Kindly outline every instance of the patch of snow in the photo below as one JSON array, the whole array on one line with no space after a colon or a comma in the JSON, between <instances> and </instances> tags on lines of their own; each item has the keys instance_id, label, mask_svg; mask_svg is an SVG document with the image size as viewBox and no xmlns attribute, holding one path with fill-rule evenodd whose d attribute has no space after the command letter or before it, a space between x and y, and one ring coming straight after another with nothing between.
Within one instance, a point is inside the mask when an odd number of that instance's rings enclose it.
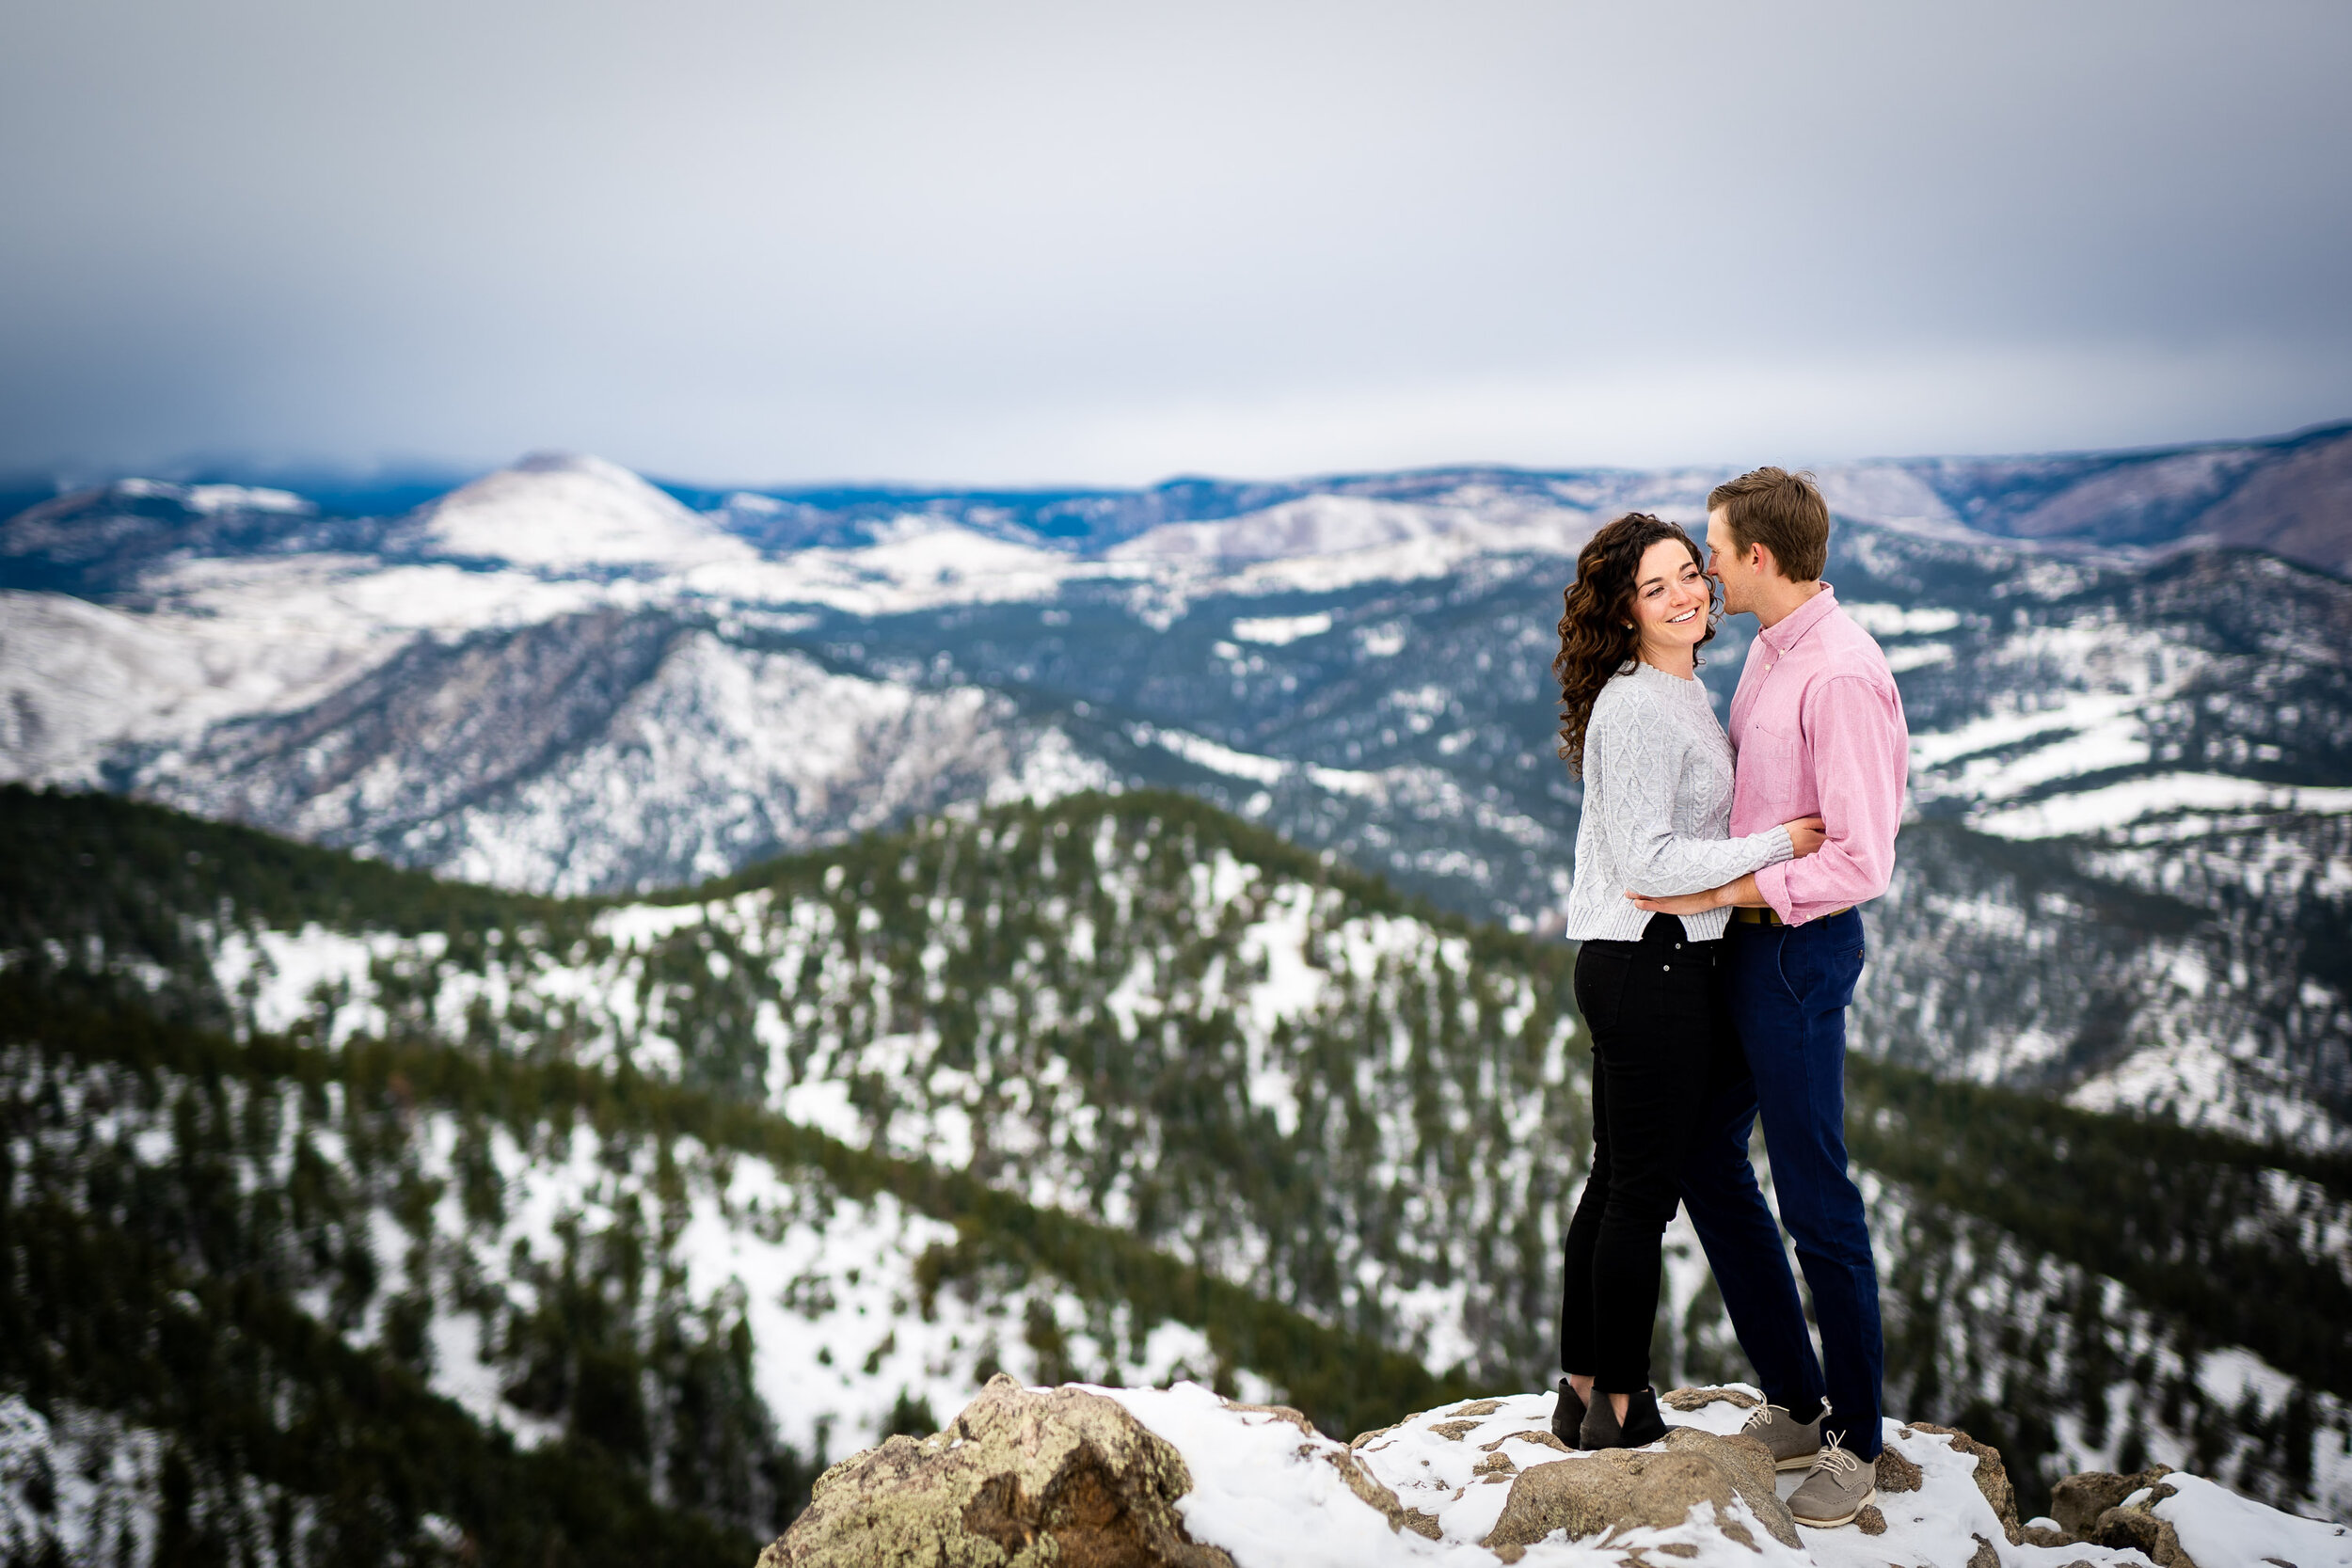
<instances>
[{"instance_id":1,"label":"patch of snow","mask_svg":"<svg viewBox=\"0 0 2352 1568\"><path fill-rule=\"evenodd\" d=\"M1236 619L1232 625L1232 634L1235 641L1280 647L1305 638L1322 635L1329 631L1333 623L1328 611L1303 615Z\"/></svg>"},{"instance_id":2,"label":"patch of snow","mask_svg":"<svg viewBox=\"0 0 2352 1568\"><path fill-rule=\"evenodd\" d=\"M1955 656L1951 644L1940 642L1900 645L1884 652L1889 673L1898 673L1951 662Z\"/></svg>"},{"instance_id":3,"label":"patch of snow","mask_svg":"<svg viewBox=\"0 0 2352 1568\"><path fill-rule=\"evenodd\" d=\"M1920 634L1937 634L1954 630L1962 625L1963 618L1957 610L1940 607L1909 607L1875 602L1840 603L1839 608L1865 630L1877 637Z\"/></svg>"},{"instance_id":4,"label":"patch of snow","mask_svg":"<svg viewBox=\"0 0 2352 1568\"><path fill-rule=\"evenodd\" d=\"M19 1394L0 1395L0 1548L10 1561L118 1562L142 1568L153 1562L160 1527L162 1461L168 1446L163 1433L131 1424L109 1413L61 1405L51 1418L32 1408ZM290 1521L304 1534L314 1511L297 1505ZM59 1548L53 1559L43 1548L47 1541Z\"/></svg>"},{"instance_id":5,"label":"patch of snow","mask_svg":"<svg viewBox=\"0 0 2352 1568\"><path fill-rule=\"evenodd\" d=\"M1186 1381L1168 1389L1088 1388L1121 1403L1147 1428L1174 1445L1184 1456L1194 1485L1176 1504L1187 1536L1229 1552L1238 1567L1354 1568L1372 1563L1443 1560L1440 1544L1393 1531L1387 1518L1348 1489L1337 1463L1348 1453L1344 1446L1317 1434L1305 1433L1279 1416L1237 1410L1207 1388Z\"/></svg>"},{"instance_id":6,"label":"patch of snow","mask_svg":"<svg viewBox=\"0 0 2352 1568\"><path fill-rule=\"evenodd\" d=\"M2176 1491L2154 1504L2151 1512L2173 1527L2183 1550L2199 1565L2245 1564L2249 1566L2288 1563L2297 1568L2352 1568L2352 1528L2343 1524L2300 1518L2249 1500L2200 1476L2176 1471L2164 1479Z\"/></svg>"},{"instance_id":7,"label":"patch of snow","mask_svg":"<svg viewBox=\"0 0 2352 1568\"><path fill-rule=\"evenodd\" d=\"M679 586L714 598L778 605L822 605L859 615L895 614L949 604L1033 602L1053 599L1073 580L1135 578L1136 566L1081 560L1057 551L993 537L956 524L925 518L915 526L886 530L877 544L851 547L820 547L796 551L783 558L699 565L679 574Z\"/></svg>"},{"instance_id":8,"label":"patch of snow","mask_svg":"<svg viewBox=\"0 0 2352 1568\"><path fill-rule=\"evenodd\" d=\"M316 505L299 495L280 489L215 483L188 485L180 499L190 510L208 515L230 512L258 512L297 515L314 514Z\"/></svg>"},{"instance_id":9,"label":"patch of snow","mask_svg":"<svg viewBox=\"0 0 2352 1568\"><path fill-rule=\"evenodd\" d=\"M866 1131L865 1117L850 1101L849 1084L843 1079L809 1079L791 1085L779 1100L778 1108L787 1118L819 1130L852 1147L863 1144Z\"/></svg>"},{"instance_id":10,"label":"patch of snow","mask_svg":"<svg viewBox=\"0 0 2352 1568\"><path fill-rule=\"evenodd\" d=\"M2023 840L2079 835L2120 830L2158 815L2254 811L2330 815L2352 813L2352 787L2283 785L2210 773L2166 773L1985 813L1971 818L1973 828L2001 837Z\"/></svg>"},{"instance_id":11,"label":"patch of snow","mask_svg":"<svg viewBox=\"0 0 2352 1568\"><path fill-rule=\"evenodd\" d=\"M2077 692L2040 706L2022 706L1987 715L1947 731L1913 735L1912 754L1915 767L1937 768L1955 761L2016 747L2029 741L2050 742L2088 731L2108 727L2136 714L2139 699L2130 693Z\"/></svg>"},{"instance_id":12,"label":"patch of snow","mask_svg":"<svg viewBox=\"0 0 2352 1568\"><path fill-rule=\"evenodd\" d=\"M697 900L674 904L631 904L601 911L594 919L594 929L623 948L645 948L673 935L680 930L706 923L709 917L709 906Z\"/></svg>"},{"instance_id":13,"label":"patch of snow","mask_svg":"<svg viewBox=\"0 0 2352 1568\"><path fill-rule=\"evenodd\" d=\"M1017 766L990 783L984 800L991 806L1024 800L1043 804L1089 790L1113 790L1120 781L1107 764L1080 751L1076 743L1058 726L1051 726L1036 733L1025 750L1019 750Z\"/></svg>"},{"instance_id":14,"label":"patch of snow","mask_svg":"<svg viewBox=\"0 0 2352 1568\"><path fill-rule=\"evenodd\" d=\"M1129 727L1131 736L1138 745L1155 745L1184 760L1217 772L1267 784L1278 783L1290 774L1294 765L1280 758L1240 752L1189 732L1139 722Z\"/></svg>"}]
</instances>

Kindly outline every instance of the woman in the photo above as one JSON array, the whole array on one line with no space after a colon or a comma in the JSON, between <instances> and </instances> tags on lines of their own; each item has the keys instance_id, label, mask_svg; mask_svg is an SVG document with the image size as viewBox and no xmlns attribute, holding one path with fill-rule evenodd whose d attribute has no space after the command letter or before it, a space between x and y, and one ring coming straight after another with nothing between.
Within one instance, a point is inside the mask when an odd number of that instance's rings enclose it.
<instances>
[{"instance_id":1,"label":"woman","mask_svg":"<svg viewBox=\"0 0 2352 1568\"><path fill-rule=\"evenodd\" d=\"M1559 1398L1552 1431L1572 1448L1639 1447L1665 1435L1647 1370L1659 1291L1662 1231L1677 1208L1680 1155L1718 1052L1738 1053L1716 974L1727 911L1681 917L1645 914L1628 897L1703 891L1820 847L1820 819L1812 816L1739 840L1727 838L1734 754L1695 673L1698 650L1715 632L1714 582L1704 574L1698 548L1677 525L1635 513L1606 525L1581 551L1559 626L1562 648L1552 666L1563 694L1560 754L1585 782L1565 936L1579 942L1574 996L1594 1039L1592 1172L1565 1237Z\"/></svg>"}]
</instances>

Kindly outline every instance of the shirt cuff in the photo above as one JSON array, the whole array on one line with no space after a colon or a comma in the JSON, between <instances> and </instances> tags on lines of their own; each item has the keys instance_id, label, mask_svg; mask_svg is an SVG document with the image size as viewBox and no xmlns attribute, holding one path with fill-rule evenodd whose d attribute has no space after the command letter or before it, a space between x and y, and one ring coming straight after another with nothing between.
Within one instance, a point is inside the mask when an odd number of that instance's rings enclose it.
<instances>
[{"instance_id":1,"label":"shirt cuff","mask_svg":"<svg viewBox=\"0 0 2352 1568\"><path fill-rule=\"evenodd\" d=\"M1757 888L1769 906L1787 925L1798 924L1792 917L1793 901L1788 883L1788 867L1792 862L1767 866L1755 874Z\"/></svg>"}]
</instances>

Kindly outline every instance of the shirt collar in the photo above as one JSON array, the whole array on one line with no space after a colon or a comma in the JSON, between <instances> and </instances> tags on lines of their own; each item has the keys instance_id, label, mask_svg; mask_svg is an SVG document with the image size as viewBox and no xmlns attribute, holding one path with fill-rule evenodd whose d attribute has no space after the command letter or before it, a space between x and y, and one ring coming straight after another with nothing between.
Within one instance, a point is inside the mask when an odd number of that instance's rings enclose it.
<instances>
[{"instance_id":1,"label":"shirt collar","mask_svg":"<svg viewBox=\"0 0 2352 1568\"><path fill-rule=\"evenodd\" d=\"M1824 580L1820 590L1802 606L1772 627L1761 629L1758 639L1776 655L1784 654L1800 641L1836 608L1836 595L1833 587Z\"/></svg>"}]
</instances>

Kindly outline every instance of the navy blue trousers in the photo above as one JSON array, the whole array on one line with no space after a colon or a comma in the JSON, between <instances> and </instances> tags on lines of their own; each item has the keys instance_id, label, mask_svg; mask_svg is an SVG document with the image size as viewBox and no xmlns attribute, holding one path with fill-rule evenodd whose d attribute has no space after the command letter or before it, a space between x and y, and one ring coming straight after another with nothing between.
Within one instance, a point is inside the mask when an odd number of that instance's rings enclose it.
<instances>
[{"instance_id":1,"label":"navy blue trousers","mask_svg":"<svg viewBox=\"0 0 2352 1568\"><path fill-rule=\"evenodd\" d=\"M1880 1453L1883 1352L1876 1271L1860 1192L1849 1174L1844 1132L1845 1016L1865 959L1860 912L1851 911L1792 927L1733 922L1724 952L1730 1010L1743 1063L1719 1065L1685 1153L1680 1187L1740 1342L1771 1402L1805 1416L1825 1397L1832 1412L1823 1431L1842 1433L1847 1450L1867 1461ZM1776 1225L1749 1164L1749 1133L1760 1117L1780 1215ZM1822 1354L1817 1358L1781 1238L1782 1223L1793 1241L1820 1326Z\"/></svg>"}]
</instances>

